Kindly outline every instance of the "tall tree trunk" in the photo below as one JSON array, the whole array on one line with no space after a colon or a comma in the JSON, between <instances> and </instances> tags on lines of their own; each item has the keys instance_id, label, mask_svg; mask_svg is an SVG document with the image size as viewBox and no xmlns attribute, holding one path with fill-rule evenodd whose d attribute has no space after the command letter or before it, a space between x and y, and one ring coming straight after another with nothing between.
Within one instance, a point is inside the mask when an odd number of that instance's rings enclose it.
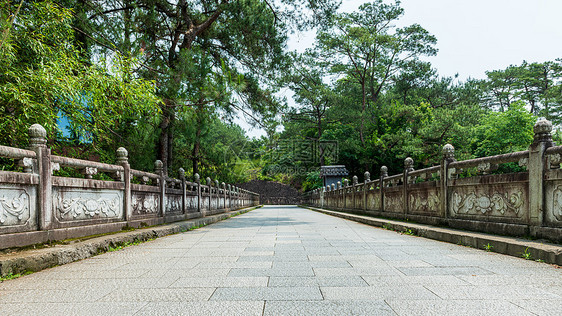
<instances>
[{"instance_id":1,"label":"tall tree trunk","mask_svg":"<svg viewBox=\"0 0 562 316\"><path fill-rule=\"evenodd\" d=\"M200 153L200 144L201 130L198 125L198 127L196 131L195 139L192 153L193 173L193 174L198 173L199 173L199 167L200 157L199 159Z\"/></svg>"},{"instance_id":2,"label":"tall tree trunk","mask_svg":"<svg viewBox=\"0 0 562 316\"><path fill-rule=\"evenodd\" d=\"M170 139L169 135L171 127L171 114L168 109L168 105L169 101L165 99L165 104L163 105L162 114L162 118L159 126L160 128L160 132L158 146L158 159L162 161L165 174L167 174L169 160L169 156L171 144L169 143Z\"/></svg>"},{"instance_id":3,"label":"tall tree trunk","mask_svg":"<svg viewBox=\"0 0 562 316\"><path fill-rule=\"evenodd\" d=\"M168 133L167 138L168 136L168 142L167 140L168 145L167 162L167 168L171 168L173 160L173 147L174 149L173 142L173 137L175 121L175 117L174 112L171 112L169 118Z\"/></svg>"},{"instance_id":4,"label":"tall tree trunk","mask_svg":"<svg viewBox=\"0 0 562 316\"><path fill-rule=\"evenodd\" d=\"M199 168L201 157L201 148L200 150L201 137L204 120L202 116L203 114L203 105L199 105L196 110L196 130L193 149L192 153L193 173L199 173Z\"/></svg>"},{"instance_id":5,"label":"tall tree trunk","mask_svg":"<svg viewBox=\"0 0 562 316\"><path fill-rule=\"evenodd\" d=\"M360 118L360 139L362 144L365 145L364 132L364 115L366 107L366 94L365 83L364 80L361 84L362 90L362 108Z\"/></svg>"},{"instance_id":6,"label":"tall tree trunk","mask_svg":"<svg viewBox=\"0 0 562 316\"><path fill-rule=\"evenodd\" d=\"M320 107L319 105L316 109L317 132L318 136L318 141L319 143L323 133L322 126L322 115L320 111ZM325 165L324 148L319 145L321 144L318 144L319 153L320 157L320 164L321 166Z\"/></svg>"}]
</instances>

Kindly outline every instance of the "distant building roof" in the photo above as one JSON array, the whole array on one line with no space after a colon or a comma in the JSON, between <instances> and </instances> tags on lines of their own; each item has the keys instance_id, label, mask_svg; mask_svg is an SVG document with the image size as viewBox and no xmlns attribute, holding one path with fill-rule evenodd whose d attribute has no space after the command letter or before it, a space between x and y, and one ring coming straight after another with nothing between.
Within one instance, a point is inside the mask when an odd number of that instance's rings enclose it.
<instances>
[{"instance_id":1,"label":"distant building roof","mask_svg":"<svg viewBox=\"0 0 562 316\"><path fill-rule=\"evenodd\" d=\"M349 172L348 171L345 167L345 165L334 165L330 166L321 166L320 176L323 177L344 176L348 176Z\"/></svg>"}]
</instances>

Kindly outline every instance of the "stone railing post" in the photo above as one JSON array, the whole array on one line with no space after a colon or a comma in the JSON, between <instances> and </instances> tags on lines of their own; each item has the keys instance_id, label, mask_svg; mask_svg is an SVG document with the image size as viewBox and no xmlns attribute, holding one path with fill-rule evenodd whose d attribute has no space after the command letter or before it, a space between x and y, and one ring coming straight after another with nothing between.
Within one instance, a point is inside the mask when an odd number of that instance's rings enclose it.
<instances>
[{"instance_id":1,"label":"stone railing post","mask_svg":"<svg viewBox=\"0 0 562 316\"><path fill-rule=\"evenodd\" d=\"M46 131L40 124L34 124L28 129L29 141L29 150L35 151L37 162L37 173L39 176L37 204L37 221L39 230L49 230L52 226L52 179L51 150L46 145Z\"/></svg>"},{"instance_id":2,"label":"stone railing post","mask_svg":"<svg viewBox=\"0 0 562 316\"><path fill-rule=\"evenodd\" d=\"M166 204L166 182L163 165L163 162L159 160L156 160L154 164L154 172L159 176L158 181L159 186L160 190L160 206L159 204L160 212L160 216L164 217L165 216Z\"/></svg>"},{"instance_id":3,"label":"stone railing post","mask_svg":"<svg viewBox=\"0 0 562 316\"><path fill-rule=\"evenodd\" d=\"M451 144L447 144L443 146L442 152L443 156L441 161L440 172L440 192L441 200L440 198L441 205L440 216L445 219L449 217L450 212L449 208L448 189L449 184L452 179L449 170L449 164L456 161L454 155L455 149Z\"/></svg>"},{"instance_id":4,"label":"stone railing post","mask_svg":"<svg viewBox=\"0 0 562 316\"><path fill-rule=\"evenodd\" d=\"M234 200L234 209L238 209L239 205L239 192L237 187L235 186L233 186Z\"/></svg>"},{"instance_id":5,"label":"stone railing post","mask_svg":"<svg viewBox=\"0 0 562 316\"><path fill-rule=\"evenodd\" d=\"M200 214L200 216L204 216L203 215L201 207L202 194L201 190L200 175L197 173L195 173L194 176L194 180L197 186L197 212L201 213Z\"/></svg>"},{"instance_id":6,"label":"stone railing post","mask_svg":"<svg viewBox=\"0 0 562 316\"><path fill-rule=\"evenodd\" d=\"M315 205L317 207L323 208L324 206L324 200L326 192L326 187L323 187L319 189L319 204Z\"/></svg>"},{"instance_id":7,"label":"stone railing post","mask_svg":"<svg viewBox=\"0 0 562 316\"><path fill-rule=\"evenodd\" d=\"M212 207L212 182L209 176L208 178L207 176L206 181L206 185L208 189L208 206L207 210L211 213Z\"/></svg>"},{"instance_id":8,"label":"stone railing post","mask_svg":"<svg viewBox=\"0 0 562 316\"><path fill-rule=\"evenodd\" d=\"M403 211L405 215L409 213L409 196L408 192L409 180L409 173L415 170L414 169L413 167L414 163L413 159L409 157L407 157L404 161L403 182L403 199L404 203L403 207Z\"/></svg>"},{"instance_id":9,"label":"stone railing post","mask_svg":"<svg viewBox=\"0 0 562 316\"><path fill-rule=\"evenodd\" d=\"M336 184L334 183L332 183L332 190L330 191L332 196L331 201L332 207L337 209L338 208L339 200L338 191L336 191Z\"/></svg>"},{"instance_id":10,"label":"stone railing post","mask_svg":"<svg viewBox=\"0 0 562 316\"><path fill-rule=\"evenodd\" d=\"M187 214L187 189L186 182L185 171L183 168L179 168L178 172L179 176L180 181L181 179L182 199L182 212L183 214Z\"/></svg>"},{"instance_id":11,"label":"stone railing post","mask_svg":"<svg viewBox=\"0 0 562 316\"><path fill-rule=\"evenodd\" d=\"M128 162L128 152L124 147L119 147L116 152L117 157L116 162L117 164L122 166L124 170L122 177L119 177L119 180L124 182L123 206L124 214L124 219L127 221L131 220L132 216L132 209L131 202L132 204L131 187L131 173L130 166Z\"/></svg>"},{"instance_id":12,"label":"stone railing post","mask_svg":"<svg viewBox=\"0 0 562 316\"><path fill-rule=\"evenodd\" d=\"M364 174L364 178L363 195L363 210L366 211L367 211L367 191L369 190L369 186L371 186L367 184L371 181L370 176L370 174L367 170Z\"/></svg>"},{"instance_id":13,"label":"stone railing post","mask_svg":"<svg viewBox=\"0 0 562 316\"><path fill-rule=\"evenodd\" d=\"M232 196L231 185L229 184L227 185L228 195L228 210L231 211L232 209Z\"/></svg>"},{"instance_id":14,"label":"stone railing post","mask_svg":"<svg viewBox=\"0 0 562 316\"><path fill-rule=\"evenodd\" d=\"M351 208L354 209L358 208L357 207L357 198L356 198L358 186L358 178L355 174L352 178L352 204Z\"/></svg>"},{"instance_id":15,"label":"stone railing post","mask_svg":"<svg viewBox=\"0 0 562 316\"><path fill-rule=\"evenodd\" d=\"M382 166L380 170L380 178L379 182L380 192L380 209L379 207L380 212L384 212L384 178L388 177L388 169L386 166Z\"/></svg>"},{"instance_id":16,"label":"stone railing post","mask_svg":"<svg viewBox=\"0 0 562 316\"><path fill-rule=\"evenodd\" d=\"M223 182L222 181L221 185L223 192L223 208L226 212L227 210L227 197L226 184Z\"/></svg>"},{"instance_id":17,"label":"stone railing post","mask_svg":"<svg viewBox=\"0 0 562 316\"><path fill-rule=\"evenodd\" d=\"M544 218L545 204L544 180L545 168L547 168L545 153L546 149L553 146L551 131L552 131L552 123L545 119L540 119L534 126L534 139L529 148L529 162L528 166L529 176L529 211L528 224L532 226L542 226Z\"/></svg>"},{"instance_id":18,"label":"stone railing post","mask_svg":"<svg viewBox=\"0 0 562 316\"><path fill-rule=\"evenodd\" d=\"M338 189L337 193L340 198L338 199L338 203L339 205L339 200L341 199L343 202L343 206L342 204L341 209L345 209L346 205L346 199L345 184L347 179L344 179L343 184L342 186L342 182L338 181L337 183L337 187Z\"/></svg>"},{"instance_id":19,"label":"stone railing post","mask_svg":"<svg viewBox=\"0 0 562 316\"><path fill-rule=\"evenodd\" d=\"M219 210L220 208L220 194L219 181L215 179L214 181L215 195L216 205L216 209Z\"/></svg>"}]
</instances>

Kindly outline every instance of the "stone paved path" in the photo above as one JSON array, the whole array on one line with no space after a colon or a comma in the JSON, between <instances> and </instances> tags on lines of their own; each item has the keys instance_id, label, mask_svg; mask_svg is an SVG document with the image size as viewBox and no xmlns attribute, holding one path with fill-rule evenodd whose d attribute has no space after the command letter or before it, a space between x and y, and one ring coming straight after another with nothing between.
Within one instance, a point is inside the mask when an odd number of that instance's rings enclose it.
<instances>
[{"instance_id":1,"label":"stone paved path","mask_svg":"<svg viewBox=\"0 0 562 316\"><path fill-rule=\"evenodd\" d=\"M40 272L0 284L0 315L223 315L515 315L562 315L562 270L549 265L396 233L294 207L267 207L197 230L164 238Z\"/></svg>"}]
</instances>

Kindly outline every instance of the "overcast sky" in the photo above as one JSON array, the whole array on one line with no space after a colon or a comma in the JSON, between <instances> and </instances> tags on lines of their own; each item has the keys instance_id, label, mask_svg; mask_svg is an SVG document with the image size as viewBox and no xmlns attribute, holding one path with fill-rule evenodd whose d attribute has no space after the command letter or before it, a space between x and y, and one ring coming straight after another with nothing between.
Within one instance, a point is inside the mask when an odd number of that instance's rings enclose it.
<instances>
[{"instance_id":1,"label":"overcast sky","mask_svg":"<svg viewBox=\"0 0 562 316\"><path fill-rule=\"evenodd\" d=\"M470 77L481 79L486 78L485 71L503 69L512 64L520 64L525 60L529 62L540 62L562 58L562 0L402 0L401 5L405 11L403 16L397 23L398 27L417 23L437 37L437 47L439 51L436 56L423 59L431 62L441 76L453 76L458 73L460 81ZM312 46L315 32L294 34L289 41L289 49L301 51ZM360 5L370 1L356 0L342 0L341 12L351 12L357 10ZM251 130L242 117L237 123L247 130L250 137L265 135L263 131L255 129ZM285 92L289 98L290 92Z\"/></svg>"}]
</instances>

